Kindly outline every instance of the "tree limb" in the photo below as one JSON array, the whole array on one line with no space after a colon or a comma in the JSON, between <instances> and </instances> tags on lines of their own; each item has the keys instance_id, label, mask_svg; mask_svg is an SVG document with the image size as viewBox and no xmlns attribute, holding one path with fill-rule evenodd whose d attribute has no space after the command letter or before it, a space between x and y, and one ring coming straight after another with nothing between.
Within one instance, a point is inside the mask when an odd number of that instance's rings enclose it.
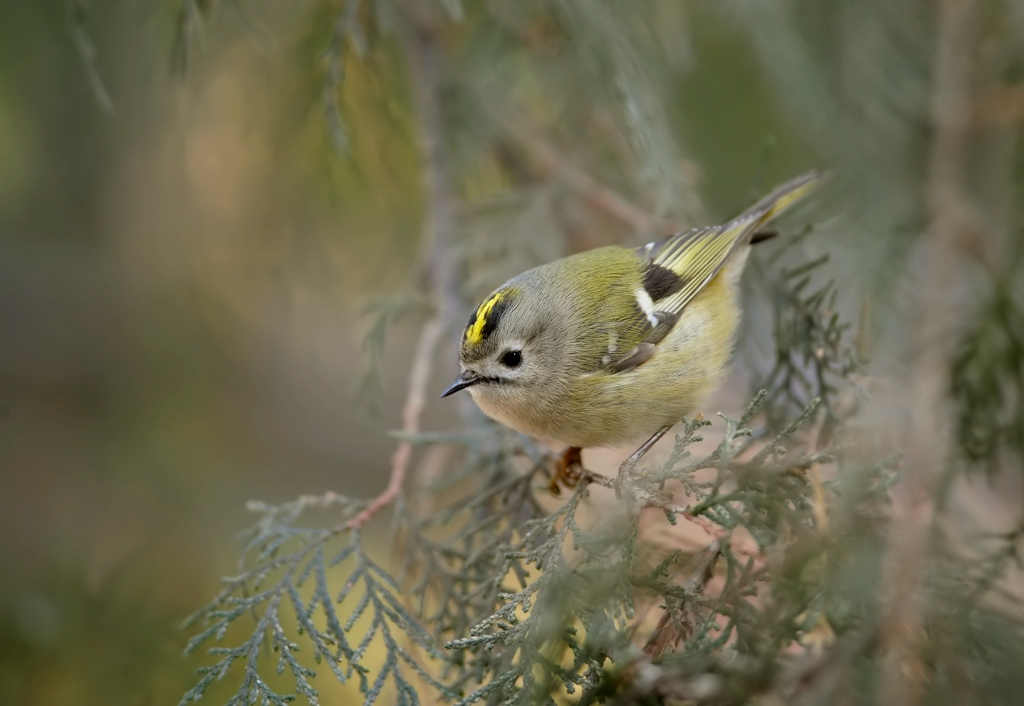
<instances>
[{"instance_id":1,"label":"tree limb","mask_svg":"<svg viewBox=\"0 0 1024 706\"><path fill-rule=\"evenodd\" d=\"M456 231L455 207L450 195L450 174L443 143L443 127L438 99L441 73L440 56L436 38L423 12L417 14L413 7L402 32L413 90L413 99L418 120L426 209L423 259L427 265L437 313L422 329L411 368L409 388L403 412L402 434L413 435L419 431L419 420L425 405L425 395L434 359L442 337L452 330L460 312L465 308L453 241ZM401 493L412 455L412 443L404 439L399 444L392 458L390 477L386 489L349 523L350 528L360 528L378 512L395 501Z\"/></svg>"},{"instance_id":2,"label":"tree limb","mask_svg":"<svg viewBox=\"0 0 1024 706\"><path fill-rule=\"evenodd\" d=\"M505 127L532 157L545 175L556 177L592 207L637 231L659 235L667 235L680 230L678 226L652 216L611 189L572 164L543 139L519 127L506 123Z\"/></svg>"},{"instance_id":3,"label":"tree limb","mask_svg":"<svg viewBox=\"0 0 1024 706\"><path fill-rule=\"evenodd\" d=\"M921 671L915 668L923 626L920 586L934 521L937 481L952 455L949 443L952 433L946 387L957 335L956 296L963 279L959 275L957 243L960 232L969 226L963 177L967 158L967 138L971 117L970 92L972 56L976 34L976 13L973 0L938 0L937 6L937 37L932 105L932 117L935 130L925 194L930 217L929 232L921 244L923 276L916 282L915 327L912 333L913 357L909 365L909 427L905 436L906 450L905 473L895 491L897 506L890 531L891 543L885 566L891 597L880 641L889 653L889 662L882 678L882 703L916 704L922 699L921 686L911 675Z\"/></svg>"}]
</instances>

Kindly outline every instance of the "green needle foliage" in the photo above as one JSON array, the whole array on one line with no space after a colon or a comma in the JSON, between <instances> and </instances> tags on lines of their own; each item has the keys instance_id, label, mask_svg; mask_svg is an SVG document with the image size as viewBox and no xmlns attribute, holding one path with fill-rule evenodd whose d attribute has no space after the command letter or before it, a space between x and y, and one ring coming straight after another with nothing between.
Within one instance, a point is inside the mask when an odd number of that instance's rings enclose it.
<instances>
[{"instance_id":1,"label":"green needle foliage","mask_svg":"<svg viewBox=\"0 0 1024 706\"><path fill-rule=\"evenodd\" d=\"M238 662L244 671L239 691L229 703L283 704L294 699L293 695L276 693L261 674L261 654L267 651L276 655L276 673L288 673L294 680L294 689L314 705L320 696L309 680L317 675L311 665L302 665L297 656L300 646L294 639L308 642L314 664L326 666L340 683L356 678L368 704L375 702L390 681L400 703L420 703L407 674L415 674L447 695L451 693L412 656L406 646L414 645L424 650L426 657L443 658L433 641L402 603L400 585L367 555L358 531L348 531L345 525L318 529L298 527L295 523L310 507L339 507L344 518L363 507L363 503L334 495L317 497L306 497L279 507L252 502L249 509L261 515L259 523L244 535L243 572L224 581L225 587L213 602L187 620L185 626L203 625L203 629L190 640L185 652L192 652L210 640L222 641L232 624L242 617L258 616L255 628L249 638L232 648L213 647L208 651L220 661L199 671L203 678L182 698L182 704L199 698L213 680L223 678ZM372 670L363 663L368 649L376 638L382 642L387 653L383 664ZM327 578L340 567L346 570L337 588ZM341 547L330 549L342 535L348 539ZM358 623L362 633L352 637ZM290 618L284 619L283 611L290 610Z\"/></svg>"},{"instance_id":2,"label":"green needle foliage","mask_svg":"<svg viewBox=\"0 0 1024 706\"><path fill-rule=\"evenodd\" d=\"M377 702L386 684L396 704L442 699L452 703L553 703L568 696L583 703L631 703L681 699L712 703L739 703L763 693L826 704L853 681L877 682L887 611L882 597L865 588L877 584L897 458L865 464L861 455L838 447L805 449L806 430L829 419L828 403L843 379L815 388L811 378L784 369L778 376L792 383L759 392L741 418L685 420L668 459L611 482L585 476L556 510L543 512L536 497L549 491L537 481L551 461L530 443L490 428L453 436L421 435L412 438L420 445L455 444L463 450L463 463L427 492L439 498L439 508L421 517L403 496L395 513L402 551L396 578L370 557L361 533L346 524L366 502L329 493L276 506L252 503L261 520L244 535L243 570L188 624L205 626L188 645L190 653L211 640L222 642L236 621L255 626L236 646L210 649L216 660L182 702L199 698L209 682L237 672L240 686L234 703L281 703L290 698L267 685L267 668L291 676L294 692L318 704L314 670L329 670L340 683L356 679L367 703ZM925 626L935 643L924 667L938 671L953 663L973 682L1020 651L1015 625L978 606L1015 555L1020 530L1001 539L1001 548L955 580L951 563L934 575L933 606ZM698 552L645 547L640 517L657 515L665 525L700 522L714 537ZM803 316L808 331L846 328L799 296L808 283L784 271L777 280L779 320ZM581 525L580 508L597 491L613 498L619 515L597 527ZM770 403L787 404L808 390L819 395L782 425L768 427ZM850 370L851 351L839 342L813 357L826 370ZM327 509L336 524L322 528L302 526L313 509ZM692 449L712 433L716 442L711 452L694 457ZM799 356L780 356L775 370L805 364ZM837 469L834 479L823 482L811 472L825 465ZM383 647L383 659L366 660L374 643ZM956 703L947 692L936 689L935 702ZM682 489L687 503L679 505L672 484ZM859 698L871 704L873 685ZM815 506L827 498L828 514Z\"/></svg>"},{"instance_id":3,"label":"green needle foliage","mask_svg":"<svg viewBox=\"0 0 1024 706\"><path fill-rule=\"evenodd\" d=\"M687 103L680 84L708 100L746 65L762 66L791 144L838 163L855 214L782 231L781 245L760 245L750 285L770 328L771 354L750 365L750 401L742 415L683 419L670 454L610 478L587 471L551 508L551 453L467 413L463 431L396 433L421 460L391 503L394 556L367 538L359 516L372 502L327 492L281 505L250 504L259 521L244 535L240 570L187 624L195 633L185 652L207 649L211 660L181 703L198 700L217 679L239 685L231 704L321 703L325 680L356 685L366 703L797 704L1010 703L1024 691L1024 639L1020 601L1024 514L997 531L964 525L961 505L979 468L1001 483L1024 467L1024 307L1019 228L1024 158L1016 134L976 140L970 132L994 117L972 103L977 88L1015 79L1024 64L1024 15L1004 2L735 2L717 11L700 4L558 1L491 2L348 0L316 8L332 19L323 55L323 102L329 139L344 152L357 137L346 128L343 84L348 60L373 61L373 49L383 44L402 52L424 154L425 272L437 326L451 339L475 290L544 259L621 237L608 222L628 225L636 237L706 218L695 188L697 159L714 168L699 139L676 138L668 102ZM365 393L372 397L389 381L378 366L389 325L414 309L405 295L372 308ZM214 4L183 1L174 61L184 69ZM697 23L725 25L723 46L703 46ZM982 173L1001 188L972 191L967 171ZM878 331L881 364L869 367L867 340ZM697 49L721 65L695 66ZM916 262L930 263L938 274L913 272ZM1016 238L984 238L1002 227ZM865 412L876 394L886 409ZM704 105L686 104L699 123Z\"/></svg>"}]
</instances>

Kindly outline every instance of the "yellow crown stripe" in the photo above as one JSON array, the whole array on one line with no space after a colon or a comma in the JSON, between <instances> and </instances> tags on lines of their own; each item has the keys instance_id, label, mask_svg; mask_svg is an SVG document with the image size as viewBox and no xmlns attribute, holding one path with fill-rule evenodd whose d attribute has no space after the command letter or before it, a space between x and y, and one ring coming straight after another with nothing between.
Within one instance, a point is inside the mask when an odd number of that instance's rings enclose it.
<instances>
[{"instance_id":1,"label":"yellow crown stripe","mask_svg":"<svg viewBox=\"0 0 1024 706\"><path fill-rule=\"evenodd\" d=\"M495 306L506 296L506 292L503 290L497 292L482 303L478 309L474 320L467 328L465 334L465 339L472 344L479 344L483 338L483 330L487 322L487 317Z\"/></svg>"}]
</instances>

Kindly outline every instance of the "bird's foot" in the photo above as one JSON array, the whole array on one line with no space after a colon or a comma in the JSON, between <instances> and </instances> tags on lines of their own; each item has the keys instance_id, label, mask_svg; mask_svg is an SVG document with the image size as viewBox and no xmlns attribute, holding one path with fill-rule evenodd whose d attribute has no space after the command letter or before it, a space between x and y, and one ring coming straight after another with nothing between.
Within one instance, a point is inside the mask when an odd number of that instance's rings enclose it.
<instances>
[{"instance_id":1,"label":"bird's foot","mask_svg":"<svg viewBox=\"0 0 1024 706\"><path fill-rule=\"evenodd\" d=\"M579 482L583 473L581 447L570 447L563 452L556 462L556 472L549 484L550 491L555 495L560 495L562 483L568 488L574 488Z\"/></svg>"}]
</instances>

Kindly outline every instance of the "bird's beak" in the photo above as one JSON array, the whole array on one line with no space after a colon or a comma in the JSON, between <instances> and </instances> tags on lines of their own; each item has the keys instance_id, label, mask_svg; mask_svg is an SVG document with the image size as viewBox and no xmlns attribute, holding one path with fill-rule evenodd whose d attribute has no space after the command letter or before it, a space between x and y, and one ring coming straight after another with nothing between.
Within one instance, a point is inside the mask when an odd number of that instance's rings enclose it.
<instances>
[{"instance_id":1,"label":"bird's beak","mask_svg":"<svg viewBox=\"0 0 1024 706\"><path fill-rule=\"evenodd\" d=\"M463 370L455 380L441 395L442 398L450 395L480 382L481 380L478 374L470 370Z\"/></svg>"}]
</instances>

